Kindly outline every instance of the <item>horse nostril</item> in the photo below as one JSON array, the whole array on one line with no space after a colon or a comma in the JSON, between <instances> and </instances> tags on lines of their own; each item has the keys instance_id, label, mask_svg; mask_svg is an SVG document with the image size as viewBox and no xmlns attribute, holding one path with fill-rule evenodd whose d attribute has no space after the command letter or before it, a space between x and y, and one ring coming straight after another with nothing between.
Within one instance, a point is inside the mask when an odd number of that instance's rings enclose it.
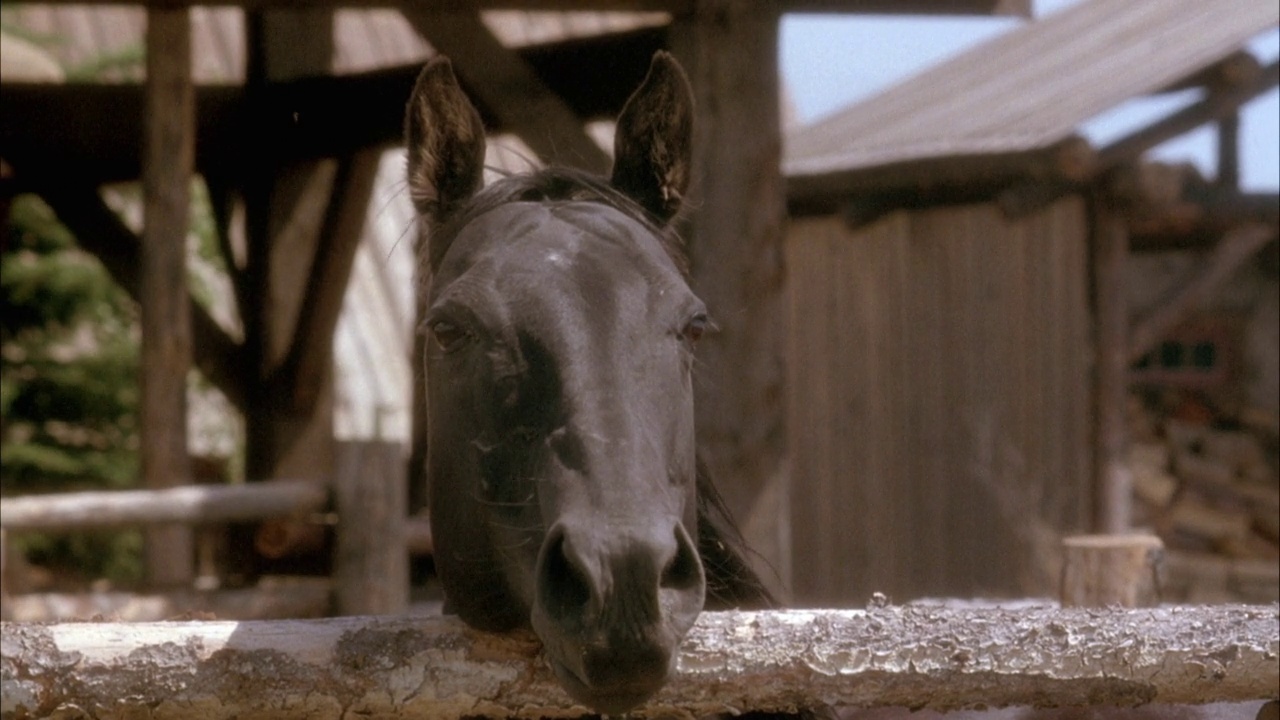
<instances>
[{"instance_id":1,"label":"horse nostril","mask_svg":"<svg viewBox=\"0 0 1280 720\"><path fill-rule=\"evenodd\" d=\"M704 572L696 551L682 527L677 525L675 529L675 551L662 570L659 583L660 589L680 592L694 590L698 590L704 581Z\"/></svg>"},{"instance_id":2,"label":"horse nostril","mask_svg":"<svg viewBox=\"0 0 1280 720\"><path fill-rule=\"evenodd\" d=\"M573 617L582 618L593 594L591 581L577 559L571 556L564 531L560 528L546 543L538 586L542 603L548 614L561 620Z\"/></svg>"}]
</instances>

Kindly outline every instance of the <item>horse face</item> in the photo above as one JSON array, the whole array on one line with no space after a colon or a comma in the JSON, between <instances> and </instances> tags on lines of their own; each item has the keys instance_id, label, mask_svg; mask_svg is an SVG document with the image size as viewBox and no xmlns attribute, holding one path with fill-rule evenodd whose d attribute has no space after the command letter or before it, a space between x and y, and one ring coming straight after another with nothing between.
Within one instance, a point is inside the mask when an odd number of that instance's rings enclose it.
<instances>
[{"instance_id":1,"label":"horse face","mask_svg":"<svg viewBox=\"0 0 1280 720\"><path fill-rule=\"evenodd\" d=\"M437 278L441 281L426 323L432 334L428 362L433 523L449 527L458 506L474 503L485 531L483 560L501 566L507 600L517 605L545 644L553 669L574 697L602 711L619 712L655 692L670 674L678 645L702 608L705 582L696 549L695 457L691 379L692 343L705 320L705 312L647 228L615 210L592 203L502 205L472 221L459 235ZM474 546L452 547L441 537L441 573L464 572ZM449 594L466 619L469 600Z\"/></svg>"},{"instance_id":2,"label":"horse face","mask_svg":"<svg viewBox=\"0 0 1280 720\"><path fill-rule=\"evenodd\" d=\"M707 580L697 550L694 426L691 382L692 346L707 324L706 315L653 224L631 201L663 222L675 212L687 180L689 113L687 81L669 56L660 55L620 119L613 187L633 200L607 203L608 193L585 199L591 184L560 194L517 179L503 180L474 198L483 156L482 129L446 65L428 65L409 104L409 185L419 209L432 223L429 249L433 283L428 314L428 469L436 561L451 609L475 627L498 630L527 624L540 636L558 680L574 698L604 713L624 712L658 691L674 669L679 644L703 607ZM573 175L559 175L547 187L572 185Z\"/></svg>"}]
</instances>

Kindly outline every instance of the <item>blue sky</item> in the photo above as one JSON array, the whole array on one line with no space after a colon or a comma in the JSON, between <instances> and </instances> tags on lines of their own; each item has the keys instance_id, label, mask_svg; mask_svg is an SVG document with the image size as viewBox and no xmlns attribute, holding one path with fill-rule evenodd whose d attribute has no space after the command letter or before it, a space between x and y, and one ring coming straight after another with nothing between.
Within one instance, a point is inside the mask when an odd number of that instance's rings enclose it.
<instances>
[{"instance_id":1,"label":"blue sky","mask_svg":"<svg viewBox=\"0 0 1280 720\"><path fill-rule=\"evenodd\" d=\"M805 14L784 17L780 41L780 66L785 86L801 123L812 122L995 36L1019 27L1024 21L1011 18L917 18ZM1280 93L1275 89L1244 107L1241 122L1241 183L1247 190L1275 190L1280 188ZM1191 95L1131 102L1086 124L1080 131L1097 145L1150 122L1195 99ZM1216 161L1212 128L1205 127L1158 147L1154 154L1164 160L1192 160L1208 175L1215 173ZM1250 42L1250 50L1265 64L1280 55L1280 29L1274 29ZM1035 0L1034 5L1037 18L1055 12L1076 0Z\"/></svg>"}]
</instances>

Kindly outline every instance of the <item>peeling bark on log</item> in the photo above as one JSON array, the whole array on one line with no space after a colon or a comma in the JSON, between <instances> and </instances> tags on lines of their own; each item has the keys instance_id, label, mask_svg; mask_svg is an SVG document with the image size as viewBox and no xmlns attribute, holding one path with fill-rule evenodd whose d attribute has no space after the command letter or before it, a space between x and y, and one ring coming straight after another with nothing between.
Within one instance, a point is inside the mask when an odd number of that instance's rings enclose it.
<instances>
[{"instance_id":1,"label":"peeling bark on log","mask_svg":"<svg viewBox=\"0 0 1280 720\"><path fill-rule=\"evenodd\" d=\"M1099 609L952 609L922 607L704 614L684 645L679 676L633 717L693 717L729 710L781 710L807 706L902 706L943 710L966 707L1185 704L1276 698L1280 676L1280 605ZM493 635L471 631L455 619L438 617L355 618L262 622L2 624L0 661L1 717L15 719L35 716L189 718L486 717L575 717L586 711L572 704L541 661L539 644L531 634Z\"/></svg>"}]
</instances>

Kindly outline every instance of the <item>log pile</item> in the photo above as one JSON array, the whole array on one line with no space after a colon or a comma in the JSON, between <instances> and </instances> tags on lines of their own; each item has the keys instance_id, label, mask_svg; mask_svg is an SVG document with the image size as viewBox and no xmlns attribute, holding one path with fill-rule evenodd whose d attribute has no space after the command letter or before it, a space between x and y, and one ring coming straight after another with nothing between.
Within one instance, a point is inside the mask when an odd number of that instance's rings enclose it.
<instances>
[{"instance_id":1,"label":"log pile","mask_svg":"<svg viewBox=\"0 0 1280 720\"><path fill-rule=\"evenodd\" d=\"M1280 469L1277 463L1277 428L1274 416L1246 410L1228 415L1186 393L1174 393L1155 398L1132 395L1129 420L1132 436L1129 457L1135 496L1135 523L1157 532L1169 550L1161 598L1167 602L1219 602L1228 601L1271 602L1280 598Z\"/></svg>"}]
</instances>

